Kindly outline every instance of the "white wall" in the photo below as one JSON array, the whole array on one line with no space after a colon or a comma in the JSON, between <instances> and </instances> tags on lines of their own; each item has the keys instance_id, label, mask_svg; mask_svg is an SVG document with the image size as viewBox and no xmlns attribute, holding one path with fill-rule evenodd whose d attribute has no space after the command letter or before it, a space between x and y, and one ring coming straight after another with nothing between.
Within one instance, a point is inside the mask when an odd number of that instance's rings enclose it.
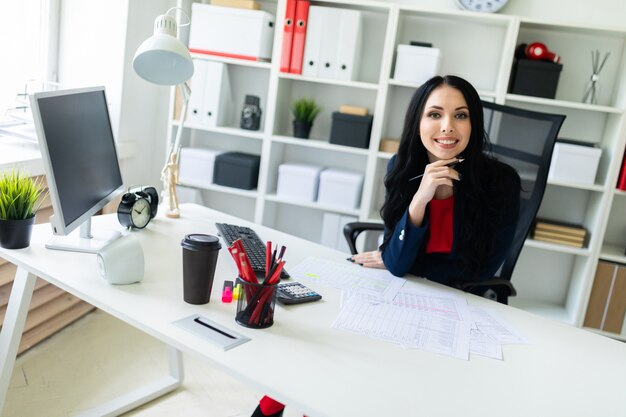
<instances>
[{"instance_id":1,"label":"white wall","mask_svg":"<svg viewBox=\"0 0 626 417\"><path fill-rule=\"evenodd\" d=\"M142 41L152 35L154 18L168 9L175 2L167 0L61 0L59 46L59 82L68 87L105 85L114 134L118 143L135 142L135 156L123 162L124 181L126 185L143 184L159 185L159 170L164 163L166 122L169 88L153 85L139 78L132 69L132 60L135 51Z\"/></svg>"}]
</instances>

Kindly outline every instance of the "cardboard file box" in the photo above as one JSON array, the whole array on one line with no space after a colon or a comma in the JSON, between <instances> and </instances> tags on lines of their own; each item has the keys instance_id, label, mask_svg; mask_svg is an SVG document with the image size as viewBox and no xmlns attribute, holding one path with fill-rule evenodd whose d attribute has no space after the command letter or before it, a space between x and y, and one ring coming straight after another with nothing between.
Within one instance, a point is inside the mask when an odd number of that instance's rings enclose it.
<instances>
[{"instance_id":1,"label":"cardboard file box","mask_svg":"<svg viewBox=\"0 0 626 417\"><path fill-rule=\"evenodd\" d=\"M360 173L335 169L325 169L320 175L320 181L317 201L321 204L348 209L354 209L359 207L363 182L363 175Z\"/></svg>"},{"instance_id":2,"label":"cardboard file box","mask_svg":"<svg viewBox=\"0 0 626 417\"><path fill-rule=\"evenodd\" d=\"M324 168L319 166L300 164L281 164L278 168L278 173L277 194L278 196L305 202L312 202L316 201L317 197L320 174Z\"/></svg>"},{"instance_id":3,"label":"cardboard file box","mask_svg":"<svg viewBox=\"0 0 626 417\"><path fill-rule=\"evenodd\" d=\"M329 143L360 148L368 148L369 144L373 119L372 115L364 116L359 116L350 114L346 114L338 112L333 112L332 117L332 123Z\"/></svg>"},{"instance_id":4,"label":"cardboard file box","mask_svg":"<svg viewBox=\"0 0 626 417\"><path fill-rule=\"evenodd\" d=\"M552 180L558 180L583 184L594 184L602 151L600 148L557 142L554 147L548 178Z\"/></svg>"},{"instance_id":5,"label":"cardboard file box","mask_svg":"<svg viewBox=\"0 0 626 417\"><path fill-rule=\"evenodd\" d=\"M271 60L274 31L274 16L261 10L250 10L193 3L189 41L189 48L191 52L200 53L252 60Z\"/></svg>"},{"instance_id":6,"label":"cardboard file box","mask_svg":"<svg viewBox=\"0 0 626 417\"><path fill-rule=\"evenodd\" d=\"M224 151L198 148L183 148L180 150L179 171L179 175L178 179L179 183L191 186L202 187L210 186L213 182L215 162L217 156L225 152Z\"/></svg>"},{"instance_id":7,"label":"cardboard file box","mask_svg":"<svg viewBox=\"0 0 626 417\"><path fill-rule=\"evenodd\" d=\"M214 183L219 185L249 190L257 188L260 160L260 156L256 155L239 152L227 152L217 156L215 160L215 166Z\"/></svg>"},{"instance_id":8,"label":"cardboard file box","mask_svg":"<svg viewBox=\"0 0 626 417\"><path fill-rule=\"evenodd\" d=\"M406 81L421 84L434 76L439 74L441 63L441 54L439 48L426 47L401 44L397 46L397 54L394 75L394 79L400 81Z\"/></svg>"},{"instance_id":9,"label":"cardboard file box","mask_svg":"<svg viewBox=\"0 0 626 417\"><path fill-rule=\"evenodd\" d=\"M513 65L509 92L515 94L533 96L547 98L555 98L562 65L556 63L537 60L525 59L519 59Z\"/></svg>"},{"instance_id":10,"label":"cardboard file box","mask_svg":"<svg viewBox=\"0 0 626 417\"><path fill-rule=\"evenodd\" d=\"M590 327L618 334L622 333L626 312L626 266L603 261L599 261L598 264L584 322L584 327Z\"/></svg>"}]
</instances>

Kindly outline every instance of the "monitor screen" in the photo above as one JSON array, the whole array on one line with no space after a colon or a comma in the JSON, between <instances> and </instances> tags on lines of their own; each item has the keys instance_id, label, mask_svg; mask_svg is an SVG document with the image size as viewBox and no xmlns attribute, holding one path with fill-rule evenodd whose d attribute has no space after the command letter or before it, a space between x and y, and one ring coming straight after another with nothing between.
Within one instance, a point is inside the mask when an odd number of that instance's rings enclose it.
<instances>
[{"instance_id":1,"label":"monitor screen","mask_svg":"<svg viewBox=\"0 0 626 417\"><path fill-rule=\"evenodd\" d=\"M40 145L54 211L54 217L51 221L54 233L63 235L67 234L86 221L123 190L123 183L110 121L104 87L87 88L39 93L31 95L31 107Z\"/></svg>"}]
</instances>

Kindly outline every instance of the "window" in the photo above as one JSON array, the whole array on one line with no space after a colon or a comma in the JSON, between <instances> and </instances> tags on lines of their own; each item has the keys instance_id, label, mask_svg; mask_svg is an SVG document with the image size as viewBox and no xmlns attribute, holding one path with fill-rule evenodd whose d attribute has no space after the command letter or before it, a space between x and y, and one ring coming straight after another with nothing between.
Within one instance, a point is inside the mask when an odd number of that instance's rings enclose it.
<instances>
[{"instance_id":1,"label":"window","mask_svg":"<svg viewBox=\"0 0 626 417\"><path fill-rule=\"evenodd\" d=\"M29 80L46 81L55 81L58 31L59 0L4 0L2 9L3 15L3 22L0 26L0 54L3 58L3 62L0 80L0 119L5 119L7 110L16 107L15 98L19 92L24 92L25 87Z\"/></svg>"}]
</instances>

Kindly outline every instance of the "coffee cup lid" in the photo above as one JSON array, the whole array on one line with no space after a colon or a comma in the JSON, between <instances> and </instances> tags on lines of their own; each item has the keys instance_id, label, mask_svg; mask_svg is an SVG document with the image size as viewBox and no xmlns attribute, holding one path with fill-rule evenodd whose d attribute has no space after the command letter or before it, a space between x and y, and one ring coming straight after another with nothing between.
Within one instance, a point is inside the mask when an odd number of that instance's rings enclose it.
<instances>
[{"instance_id":1,"label":"coffee cup lid","mask_svg":"<svg viewBox=\"0 0 626 417\"><path fill-rule=\"evenodd\" d=\"M221 245L218 238L216 236L204 234L187 234L181 243L181 246L192 249L220 249Z\"/></svg>"}]
</instances>

